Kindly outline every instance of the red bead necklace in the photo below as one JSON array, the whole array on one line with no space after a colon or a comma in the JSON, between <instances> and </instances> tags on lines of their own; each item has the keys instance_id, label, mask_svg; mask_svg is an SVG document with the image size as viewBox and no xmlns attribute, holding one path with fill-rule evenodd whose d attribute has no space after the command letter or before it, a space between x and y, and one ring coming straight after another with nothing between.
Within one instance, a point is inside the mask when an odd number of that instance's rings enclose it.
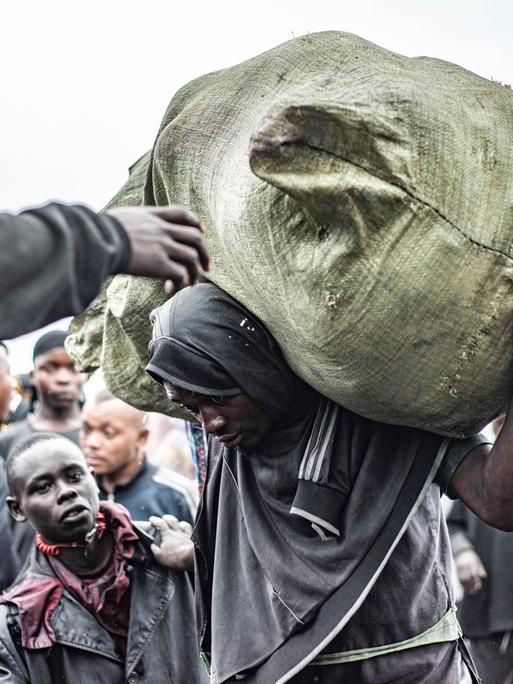
<instances>
[{"instance_id":1,"label":"red bead necklace","mask_svg":"<svg viewBox=\"0 0 513 684\"><path fill-rule=\"evenodd\" d=\"M95 526L92 529L85 537L84 542L75 542L52 544L46 543L38 532L36 535L36 546L38 550L45 554L53 556L59 555L61 549L72 548L87 548L96 536L99 539L101 539L106 529L106 522L104 514L102 512L98 512Z\"/></svg>"}]
</instances>

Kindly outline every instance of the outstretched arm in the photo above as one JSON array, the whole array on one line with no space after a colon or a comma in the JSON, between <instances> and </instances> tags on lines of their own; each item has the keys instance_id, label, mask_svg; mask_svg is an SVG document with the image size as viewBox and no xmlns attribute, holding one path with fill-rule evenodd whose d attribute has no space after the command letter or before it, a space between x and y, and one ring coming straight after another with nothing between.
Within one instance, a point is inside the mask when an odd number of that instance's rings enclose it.
<instances>
[{"instance_id":1,"label":"outstretched arm","mask_svg":"<svg viewBox=\"0 0 513 684\"><path fill-rule=\"evenodd\" d=\"M63 317L81 313L98 293L103 282L109 275L124 273L165 279L167 294L195 282L199 268L208 269L209 264L199 220L192 214L179 208L131 207L114 209L106 213L96 213L86 207L51 204L44 207L26 211L19 215L0 214L0 339L15 337Z\"/></svg>"},{"instance_id":2,"label":"outstretched arm","mask_svg":"<svg viewBox=\"0 0 513 684\"><path fill-rule=\"evenodd\" d=\"M493 447L482 445L471 451L463 460L455 472L451 482L451 489L465 504L473 513L490 526L506 531L513 531L513 408L510 406L504 425Z\"/></svg>"}]
</instances>

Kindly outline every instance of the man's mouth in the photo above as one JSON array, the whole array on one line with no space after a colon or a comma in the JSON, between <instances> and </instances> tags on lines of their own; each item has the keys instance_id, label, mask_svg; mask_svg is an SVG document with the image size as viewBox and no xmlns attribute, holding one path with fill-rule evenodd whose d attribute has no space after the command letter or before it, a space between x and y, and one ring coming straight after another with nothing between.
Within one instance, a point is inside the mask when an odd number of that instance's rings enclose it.
<instances>
[{"instance_id":1,"label":"man's mouth","mask_svg":"<svg viewBox=\"0 0 513 684\"><path fill-rule=\"evenodd\" d=\"M69 402L74 401L75 397L73 393L69 392L55 392L51 395L53 399L53 400L59 402Z\"/></svg>"},{"instance_id":2,"label":"man's mouth","mask_svg":"<svg viewBox=\"0 0 513 684\"><path fill-rule=\"evenodd\" d=\"M239 445L242 437L240 433L230 433L216 436L218 440L226 447L235 447Z\"/></svg>"},{"instance_id":3,"label":"man's mouth","mask_svg":"<svg viewBox=\"0 0 513 684\"><path fill-rule=\"evenodd\" d=\"M70 520L76 520L89 510L85 505L76 505L69 508L62 514L60 518L60 522Z\"/></svg>"},{"instance_id":4,"label":"man's mouth","mask_svg":"<svg viewBox=\"0 0 513 684\"><path fill-rule=\"evenodd\" d=\"M96 455L87 455L86 453L86 460L88 465L93 468L100 466L106 463L106 461L103 457Z\"/></svg>"}]
</instances>

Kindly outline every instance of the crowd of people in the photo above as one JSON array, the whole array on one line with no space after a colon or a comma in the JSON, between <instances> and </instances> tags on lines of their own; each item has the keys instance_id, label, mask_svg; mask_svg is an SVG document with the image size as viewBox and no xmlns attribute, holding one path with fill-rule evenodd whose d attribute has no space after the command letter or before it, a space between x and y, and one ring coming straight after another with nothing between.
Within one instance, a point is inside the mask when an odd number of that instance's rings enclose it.
<instances>
[{"instance_id":1,"label":"crowd of people","mask_svg":"<svg viewBox=\"0 0 513 684\"><path fill-rule=\"evenodd\" d=\"M194 285L199 270L209 264L198 219L177 209L167 214L140 208L138 215L151 217L146 238L138 241L122 221L124 210L113 216L54 206L21 218L19 241L27 222L41 241L68 234L67 255L79 262L85 242L73 244L74 226L98 235L98 224L127 251L121 259L111 241L94 247L109 254L111 267L103 263L94 282L84 268L52 274L69 287L69 299L55 300L29 323L27 317L37 306L37 275L19 307L5 317L6 337L83 309L96 293L104 275L121 270L169 279L165 289L174 296L152 313L153 332L146 371L165 388L170 400L190 412L189 441L197 481L153 464L146 454L149 432L145 415L104 390L84 403L83 379L65 348L66 332L54 331L40 337L34 347L30 398L23 397L10 373L5 347L0 350L0 497L0 532L4 541L0 570L0 681L39 684L78 682L218 683L245 680L248 684L360 682L366 684L457 684L480 681L469 647L487 684L506 684L513 680L509 570L513 524L513 420L505 416L495 441L478 434L459 441L415 429L377 423L355 414L314 391L291 370L273 336L252 313L213 284ZM166 229L152 220L174 225L153 272L151 256L143 259L149 237ZM455 603L451 554L464 592L459 621ZM441 505L441 493L456 500L449 517L452 551Z\"/></svg>"}]
</instances>

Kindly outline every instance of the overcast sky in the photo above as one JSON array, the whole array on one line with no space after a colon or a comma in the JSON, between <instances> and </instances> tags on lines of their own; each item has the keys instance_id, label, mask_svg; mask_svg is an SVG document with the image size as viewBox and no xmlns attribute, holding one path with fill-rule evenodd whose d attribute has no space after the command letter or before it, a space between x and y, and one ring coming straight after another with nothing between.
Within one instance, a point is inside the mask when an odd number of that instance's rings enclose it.
<instances>
[{"instance_id":1,"label":"overcast sky","mask_svg":"<svg viewBox=\"0 0 513 684\"><path fill-rule=\"evenodd\" d=\"M407 56L427 55L450 60L485 76L508 84L513 82L513 2L506 0L327 0L190 1L181 3L170 0L65 0L3 0L0 4L0 57L3 102L0 118L0 208L16 211L22 207L55 199L84 202L98 209L116 192L126 178L128 166L150 148L171 94L187 81L203 73L234 64L301 34L323 30L349 31Z\"/></svg>"}]
</instances>

